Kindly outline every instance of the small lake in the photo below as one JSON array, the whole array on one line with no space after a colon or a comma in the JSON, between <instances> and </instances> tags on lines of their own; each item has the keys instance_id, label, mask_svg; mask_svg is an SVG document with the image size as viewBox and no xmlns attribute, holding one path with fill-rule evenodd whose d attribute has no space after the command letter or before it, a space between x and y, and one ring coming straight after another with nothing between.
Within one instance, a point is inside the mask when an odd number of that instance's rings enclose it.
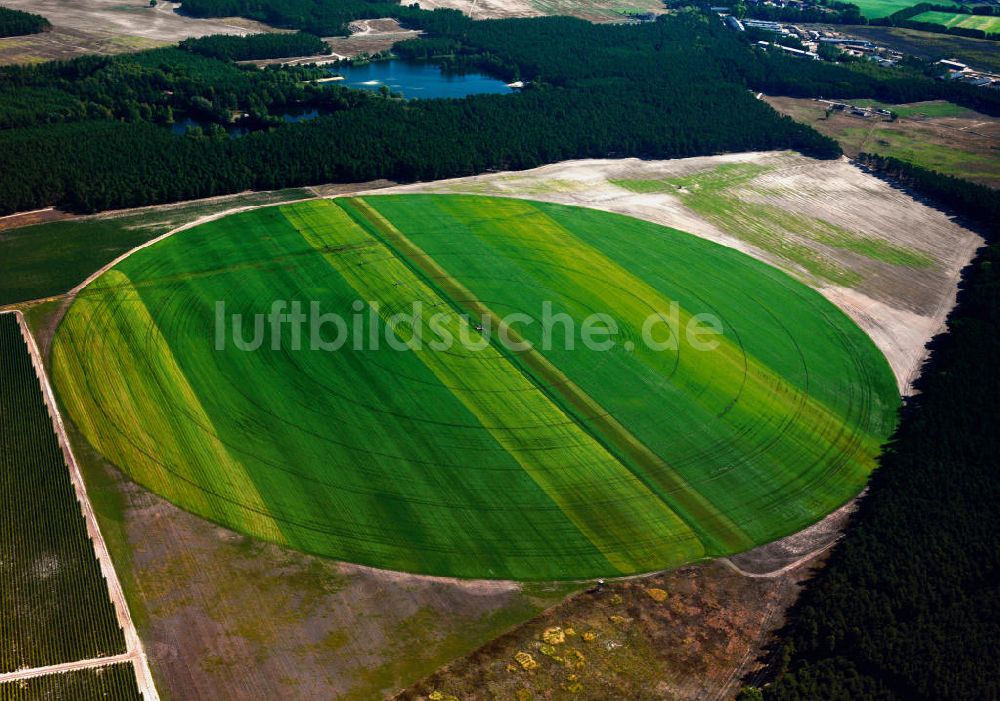
<instances>
[{"instance_id":1,"label":"small lake","mask_svg":"<svg viewBox=\"0 0 1000 701\"><path fill-rule=\"evenodd\" d=\"M480 73L455 74L443 72L438 65L430 62L413 62L394 59L355 66L347 64L330 68L331 75L342 75L345 79L324 84L377 91L384 86L408 99L459 98L475 94L505 94L513 92L503 81ZM312 120L324 112L313 108L306 108L279 115L284 122L291 123ZM188 116L184 116L169 127L173 133L183 135L192 127L208 128L208 123ZM230 136L239 137L250 133L251 129L245 127L230 125L225 129Z\"/></svg>"},{"instance_id":2,"label":"small lake","mask_svg":"<svg viewBox=\"0 0 1000 701\"><path fill-rule=\"evenodd\" d=\"M414 62L395 59L354 66L346 64L329 69L332 75L344 75L344 80L332 84L351 88L377 90L384 86L408 99L459 98L475 94L505 94L513 91L503 81L480 73L453 74L444 72L434 63L422 61Z\"/></svg>"}]
</instances>

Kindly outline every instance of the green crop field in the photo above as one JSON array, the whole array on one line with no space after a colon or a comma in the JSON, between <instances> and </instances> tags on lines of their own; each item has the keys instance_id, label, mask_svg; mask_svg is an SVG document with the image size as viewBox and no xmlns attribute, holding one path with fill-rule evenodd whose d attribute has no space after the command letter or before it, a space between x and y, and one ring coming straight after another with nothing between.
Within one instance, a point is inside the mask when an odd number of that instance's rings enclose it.
<instances>
[{"instance_id":1,"label":"green crop field","mask_svg":"<svg viewBox=\"0 0 1000 701\"><path fill-rule=\"evenodd\" d=\"M0 314L0 510L0 673L125 653L125 641L92 545L63 454L46 408L32 362L14 314ZM16 684L0 686L14 693ZM13 698L2 691L0 699ZM40 694L31 698L56 698ZM72 695L58 698L80 698Z\"/></svg>"},{"instance_id":2,"label":"green crop field","mask_svg":"<svg viewBox=\"0 0 1000 701\"><path fill-rule=\"evenodd\" d=\"M63 319L53 346L53 371L60 398L84 437L135 480L194 513L246 533L314 553L387 568L464 577L555 579L638 573L743 550L800 529L847 501L861 489L892 426L900 397L887 363L867 336L818 293L743 254L671 229L614 214L565 206L477 196L407 195L312 201L238 214L179 233L124 260L85 289ZM344 323L268 326L273 301L344 315ZM723 330L707 348L686 331L704 316L711 314ZM616 333L597 337L606 348L584 347L581 324Z\"/></svg>"},{"instance_id":3,"label":"green crop field","mask_svg":"<svg viewBox=\"0 0 1000 701\"><path fill-rule=\"evenodd\" d=\"M910 18L916 22L926 22L941 25L948 28L957 27L968 29L980 29L987 33L1000 33L1000 16L994 16L974 15L962 13L953 13L934 11L928 11Z\"/></svg>"},{"instance_id":4,"label":"green crop field","mask_svg":"<svg viewBox=\"0 0 1000 701\"><path fill-rule=\"evenodd\" d=\"M99 668L83 669L62 673L52 674L23 680L0 683L0 701L37 701L41 699L84 701L142 701L143 697L137 686L134 672L131 663L121 663Z\"/></svg>"},{"instance_id":5,"label":"green crop field","mask_svg":"<svg viewBox=\"0 0 1000 701\"><path fill-rule=\"evenodd\" d=\"M862 15L869 19L874 19L886 17L900 10L913 6L916 2L913 0L859 0L855 3L859 7Z\"/></svg>"}]
</instances>

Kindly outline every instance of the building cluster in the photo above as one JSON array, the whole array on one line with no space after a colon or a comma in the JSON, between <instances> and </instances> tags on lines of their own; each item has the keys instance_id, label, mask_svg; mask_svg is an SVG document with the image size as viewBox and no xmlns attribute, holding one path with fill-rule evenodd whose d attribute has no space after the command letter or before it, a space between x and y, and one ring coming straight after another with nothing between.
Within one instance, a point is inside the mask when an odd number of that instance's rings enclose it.
<instances>
[{"instance_id":1,"label":"building cluster","mask_svg":"<svg viewBox=\"0 0 1000 701\"><path fill-rule=\"evenodd\" d=\"M779 37L796 37L802 45L801 49L783 45L780 41L758 41L757 46L768 51L777 51L811 60L821 59L819 50L821 46L831 46L848 55L869 60L885 67L894 66L905 57L903 53L877 44L867 39L850 37L836 31L808 29L790 23L751 19L740 19L729 13L729 7L714 8L729 28L741 32L750 29L771 33ZM976 70L954 59L937 61L938 66L944 69L943 78L962 82L977 87L1000 89L1000 74Z\"/></svg>"},{"instance_id":2,"label":"building cluster","mask_svg":"<svg viewBox=\"0 0 1000 701\"><path fill-rule=\"evenodd\" d=\"M893 116L891 111L883 108L868 106L858 106L843 102L818 99L817 101L827 105L827 110L831 112L837 112L864 119L873 119L878 120L891 121Z\"/></svg>"},{"instance_id":3,"label":"building cluster","mask_svg":"<svg viewBox=\"0 0 1000 701\"><path fill-rule=\"evenodd\" d=\"M936 65L945 70L942 75L943 79L958 81L977 87L1000 89L1000 74L976 70L954 59L939 60Z\"/></svg>"}]
</instances>

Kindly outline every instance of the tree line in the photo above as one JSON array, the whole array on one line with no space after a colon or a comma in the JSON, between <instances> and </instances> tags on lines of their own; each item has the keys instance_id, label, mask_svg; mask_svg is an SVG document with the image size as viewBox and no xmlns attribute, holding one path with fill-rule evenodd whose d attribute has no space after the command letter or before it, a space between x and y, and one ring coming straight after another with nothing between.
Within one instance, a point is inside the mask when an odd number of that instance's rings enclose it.
<instances>
[{"instance_id":1,"label":"tree line","mask_svg":"<svg viewBox=\"0 0 1000 701\"><path fill-rule=\"evenodd\" d=\"M988 188L889 158L868 155L861 158L871 168L979 223L989 242L964 273L957 304L948 321L947 332L934 338L915 396L907 400L897 432L885 448L866 495L825 568L807 586L783 630L770 669L771 681L761 689L744 689L739 698L772 701L804 701L808 699L871 699L889 701L991 699L1000 697L996 653L1000 648L1000 479L998 471L1000 408L996 400L1000 389L1000 269L1000 194Z\"/></svg>"},{"instance_id":2,"label":"tree line","mask_svg":"<svg viewBox=\"0 0 1000 701\"><path fill-rule=\"evenodd\" d=\"M51 29L51 24L45 17L35 14L7 8L0 6L0 37L8 37L39 33Z\"/></svg>"},{"instance_id":3,"label":"tree line","mask_svg":"<svg viewBox=\"0 0 1000 701\"><path fill-rule=\"evenodd\" d=\"M302 30L320 36L345 36L349 34L348 23L360 19L395 18L405 23L432 14L413 4L408 6L384 0L338 0L334 3L323 0L270 0L263 2L256 0L185 0L182 11L194 17L211 17L242 16L278 27ZM461 13L453 10L438 10L437 12Z\"/></svg>"},{"instance_id":4,"label":"tree line","mask_svg":"<svg viewBox=\"0 0 1000 701\"><path fill-rule=\"evenodd\" d=\"M179 48L205 56L227 61L238 61L307 56L332 53L332 49L320 37L302 31L290 33L265 33L246 36L214 35L180 41Z\"/></svg>"}]
</instances>

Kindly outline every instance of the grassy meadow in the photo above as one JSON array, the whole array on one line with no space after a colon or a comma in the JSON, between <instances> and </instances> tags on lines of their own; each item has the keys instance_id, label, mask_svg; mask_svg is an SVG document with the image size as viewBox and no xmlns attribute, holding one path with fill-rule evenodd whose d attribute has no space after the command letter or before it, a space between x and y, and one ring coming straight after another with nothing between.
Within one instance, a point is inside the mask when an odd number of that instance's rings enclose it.
<instances>
[{"instance_id":1,"label":"grassy meadow","mask_svg":"<svg viewBox=\"0 0 1000 701\"><path fill-rule=\"evenodd\" d=\"M246 533L303 550L374 566L459 577L565 579L638 573L746 549L811 523L859 492L894 421L898 398L892 372L869 338L816 292L749 257L672 229L595 210L479 196L404 195L309 201L234 215L182 232L123 261L87 288L70 309L55 338L52 364L59 396L84 437L133 479L196 514ZM337 350L309 350L310 327L298 351L288 327L253 351L240 350L229 335L217 351L216 302L243 316L242 340L254 336L253 314L267 314L273 300L315 301L350 320L351 339ZM714 350L701 350L683 334L675 347L656 351L643 343L643 324L651 314L672 315L682 327L697 314L713 314L724 329ZM567 349L559 323L547 345L540 321L546 307L554 318L580 322L593 313L607 313L619 327L609 350ZM438 336L469 339L439 350L395 317L420 302L419 318ZM510 340L530 342L531 350L513 350L495 339L504 318ZM393 326L393 339L372 351L369 333ZM340 334L330 323L319 339L328 342Z\"/></svg>"},{"instance_id":2,"label":"grassy meadow","mask_svg":"<svg viewBox=\"0 0 1000 701\"><path fill-rule=\"evenodd\" d=\"M967 29L978 29L988 33L1000 33L1000 17L996 16L976 15L961 13L954 13L935 11L928 11L911 18L916 22L924 22L942 25L947 28L957 27Z\"/></svg>"}]
</instances>

